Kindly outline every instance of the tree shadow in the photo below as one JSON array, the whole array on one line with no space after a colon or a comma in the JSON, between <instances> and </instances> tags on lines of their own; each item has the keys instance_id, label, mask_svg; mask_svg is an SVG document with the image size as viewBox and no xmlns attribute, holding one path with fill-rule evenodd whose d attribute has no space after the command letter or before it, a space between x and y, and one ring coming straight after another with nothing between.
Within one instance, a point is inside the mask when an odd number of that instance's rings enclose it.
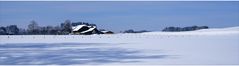
<instances>
[{"instance_id":1,"label":"tree shadow","mask_svg":"<svg viewBox=\"0 0 239 66\"><path fill-rule=\"evenodd\" d=\"M143 62L142 59L160 59L168 57L170 55L144 55L143 52L142 52L138 50L127 49L118 47L116 48L99 48L96 47L92 48L75 48L69 49L49 50L30 50L32 49L24 50L0 50L0 65L23 65L21 64L28 65L35 65L33 64L46 65L52 64L61 65L80 64L97 64L116 63L126 63ZM52 45L44 44L40 45L36 44L31 44L22 46L18 45L18 46L13 45L9 46L4 46L9 44L7 44L1 46L0 49L3 48L3 49L12 48L33 48L31 47L37 48L41 47L42 48L46 48L59 47L57 46L62 45L64 46L66 44L56 44ZM74 46L74 44L70 44L70 45ZM34 45L35 46L30 46L30 45ZM75 44L78 45L80 44ZM48 45L46 46L43 45Z\"/></svg>"}]
</instances>

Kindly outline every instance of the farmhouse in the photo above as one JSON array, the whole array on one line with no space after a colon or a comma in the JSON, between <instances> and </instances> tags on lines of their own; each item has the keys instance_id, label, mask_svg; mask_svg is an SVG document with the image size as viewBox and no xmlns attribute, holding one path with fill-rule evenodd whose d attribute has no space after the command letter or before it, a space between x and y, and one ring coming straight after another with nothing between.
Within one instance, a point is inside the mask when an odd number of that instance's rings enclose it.
<instances>
[{"instance_id":1,"label":"farmhouse","mask_svg":"<svg viewBox=\"0 0 239 66\"><path fill-rule=\"evenodd\" d=\"M103 34L103 33L99 31L96 27L97 26L92 26L82 25L78 25L73 27L72 28L72 33L75 34L87 35L94 34Z\"/></svg>"}]
</instances>

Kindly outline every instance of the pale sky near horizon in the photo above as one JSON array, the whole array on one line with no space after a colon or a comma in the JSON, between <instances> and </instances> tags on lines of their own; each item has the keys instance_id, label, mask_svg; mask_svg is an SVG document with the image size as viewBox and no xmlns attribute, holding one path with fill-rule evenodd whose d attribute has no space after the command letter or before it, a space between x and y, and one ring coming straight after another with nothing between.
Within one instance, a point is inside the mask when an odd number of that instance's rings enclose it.
<instances>
[{"instance_id":1,"label":"pale sky near horizon","mask_svg":"<svg viewBox=\"0 0 239 66\"><path fill-rule=\"evenodd\" d=\"M128 29L142 30L144 29L152 31L158 31L162 30L165 26L176 26L180 27L196 25L200 26L205 25L211 27L228 27L239 26L239 1L230 1L232 2L221 1L217 2L213 1L208 1L198 2L196 1L192 2L176 1L172 2L164 1L156 1L152 2L148 1L140 1L142 2L133 1L102 1L59 1L61 2L53 1L36 2L30 1L21 2L7 1L9 2L0 1L0 26L5 26L14 24L21 28L26 28L30 21L34 20L41 26L51 25L54 26L58 25L68 19L74 22L82 21L96 24L100 28L101 28L118 32Z\"/></svg>"}]
</instances>

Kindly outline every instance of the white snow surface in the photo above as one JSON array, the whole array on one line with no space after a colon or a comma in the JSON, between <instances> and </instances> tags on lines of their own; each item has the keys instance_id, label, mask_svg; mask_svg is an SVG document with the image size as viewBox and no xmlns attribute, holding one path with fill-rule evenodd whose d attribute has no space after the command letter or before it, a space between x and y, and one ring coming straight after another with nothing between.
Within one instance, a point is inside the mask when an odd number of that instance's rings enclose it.
<instances>
[{"instance_id":1,"label":"white snow surface","mask_svg":"<svg viewBox=\"0 0 239 66\"><path fill-rule=\"evenodd\" d=\"M80 32L82 33L85 33L93 30L97 28L95 27L93 27L85 31Z\"/></svg>"},{"instance_id":2,"label":"white snow surface","mask_svg":"<svg viewBox=\"0 0 239 66\"><path fill-rule=\"evenodd\" d=\"M204 29L193 31L188 31L184 32L186 31L182 32L148 32L142 34L148 34L153 35L157 34L156 35L158 34L163 35L218 35L233 34L238 34L239 32L239 27L232 27L228 28L218 28Z\"/></svg>"},{"instance_id":3,"label":"white snow surface","mask_svg":"<svg viewBox=\"0 0 239 66\"><path fill-rule=\"evenodd\" d=\"M85 26L88 27L85 25L78 25L74 27L72 27L73 31L77 31L83 27Z\"/></svg>"},{"instance_id":4,"label":"white snow surface","mask_svg":"<svg viewBox=\"0 0 239 66\"><path fill-rule=\"evenodd\" d=\"M230 65L239 64L239 27L232 27L230 28L206 29L194 31L182 32L152 32L133 34L123 34L101 35L0 35L0 64L149 64L153 65L158 64L198 64L202 65L209 64L228 64Z\"/></svg>"}]
</instances>

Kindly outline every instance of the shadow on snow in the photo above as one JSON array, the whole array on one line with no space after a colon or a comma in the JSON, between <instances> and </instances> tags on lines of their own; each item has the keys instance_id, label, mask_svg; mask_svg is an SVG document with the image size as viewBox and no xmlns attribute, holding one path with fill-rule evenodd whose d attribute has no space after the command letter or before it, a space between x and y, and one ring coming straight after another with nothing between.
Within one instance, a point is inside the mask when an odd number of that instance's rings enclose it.
<instances>
[{"instance_id":1,"label":"shadow on snow","mask_svg":"<svg viewBox=\"0 0 239 66\"><path fill-rule=\"evenodd\" d=\"M142 59L159 59L164 58L169 56L167 55L142 55L142 52L136 50L132 50L121 48L99 48L95 47L91 48L76 48L52 50L41 50L43 49L50 48L54 48L66 46L80 46L84 45L86 46L88 45L86 44L69 43L53 44L43 44L37 43L35 44L8 44L0 45L0 64L3 65L8 65L25 64L29 65L34 64L40 64L44 65L49 64L57 64L61 65L76 64L96 64L115 63L125 63L142 62ZM90 45L102 45L100 44L95 44L91 43L93 44L87 44ZM35 48L39 48L36 50L31 50ZM15 50L9 50L11 49L17 49ZM29 48L31 49L26 49L23 48ZM24 49L23 51L20 49Z\"/></svg>"}]
</instances>

